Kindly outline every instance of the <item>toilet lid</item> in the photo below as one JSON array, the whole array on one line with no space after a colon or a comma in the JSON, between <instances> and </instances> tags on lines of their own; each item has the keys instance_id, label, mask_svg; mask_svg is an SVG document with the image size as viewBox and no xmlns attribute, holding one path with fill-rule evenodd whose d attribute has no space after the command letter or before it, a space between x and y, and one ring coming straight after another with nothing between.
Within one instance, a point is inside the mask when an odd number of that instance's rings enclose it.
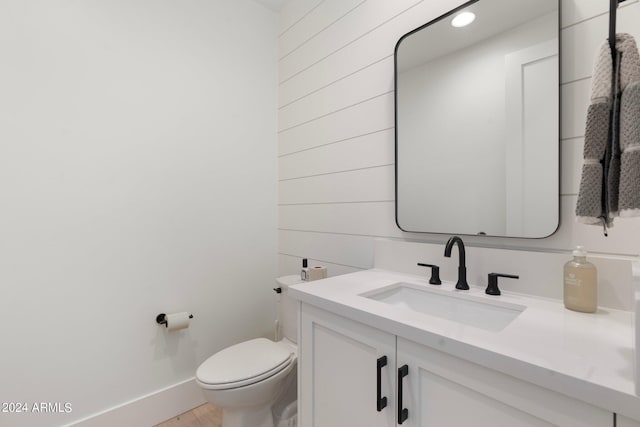
<instances>
[{"instance_id":1,"label":"toilet lid","mask_svg":"<svg viewBox=\"0 0 640 427\"><path fill-rule=\"evenodd\" d=\"M226 385L230 387L236 387L258 381L279 372L291 362L291 352L272 341L264 338L259 338L237 344L222 350L210 357L197 369L196 376L200 383L212 385Z\"/></svg>"}]
</instances>

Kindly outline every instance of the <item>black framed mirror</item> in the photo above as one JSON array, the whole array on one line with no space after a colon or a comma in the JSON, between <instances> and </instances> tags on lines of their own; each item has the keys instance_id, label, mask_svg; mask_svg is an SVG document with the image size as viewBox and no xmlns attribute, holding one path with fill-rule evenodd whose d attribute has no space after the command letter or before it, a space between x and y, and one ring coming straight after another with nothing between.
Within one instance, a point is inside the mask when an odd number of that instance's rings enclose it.
<instances>
[{"instance_id":1,"label":"black framed mirror","mask_svg":"<svg viewBox=\"0 0 640 427\"><path fill-rule=\"evenodd\" d=\"M558 228L559 219L559 0L475 0L468 2L440 17L404 35L398 42L395 49L396 165L396 223L403 231L530 238L548 237ZM452 21L471 12L476 18L466 26L454 27Z\"/></svg>"}]
</instances>

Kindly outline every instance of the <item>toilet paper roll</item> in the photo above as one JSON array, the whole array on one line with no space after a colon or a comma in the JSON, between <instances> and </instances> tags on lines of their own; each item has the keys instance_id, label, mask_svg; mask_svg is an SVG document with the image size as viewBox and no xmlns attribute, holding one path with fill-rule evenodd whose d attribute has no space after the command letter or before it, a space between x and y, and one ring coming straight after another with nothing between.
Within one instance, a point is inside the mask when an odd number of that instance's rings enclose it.
<instances>
[{"instance_id":1,"label":"toilet paper roll","mask_svg":"<svg viewBox=\"0 0 640 427\"><path fill-rule=\"evenodd\" d=\"M326 278L327 276L327 268L323 266L315 266L308 269L308 281L312 281Z\"/></svg>"},{"instance_id":2,"label":"toilet paper roll","mask_svg":"<svg viewBox=\"0 0 640 427\"><path fill-rule=\"evenodd\" d=\"M190 314L186 312L180 312L178 313L173 313L167 314L165 318L167 323L165 325L167 330L171 332L171 331L175 331L187 328L189 327L190 319Z\"/></svg>"}]
</instances>

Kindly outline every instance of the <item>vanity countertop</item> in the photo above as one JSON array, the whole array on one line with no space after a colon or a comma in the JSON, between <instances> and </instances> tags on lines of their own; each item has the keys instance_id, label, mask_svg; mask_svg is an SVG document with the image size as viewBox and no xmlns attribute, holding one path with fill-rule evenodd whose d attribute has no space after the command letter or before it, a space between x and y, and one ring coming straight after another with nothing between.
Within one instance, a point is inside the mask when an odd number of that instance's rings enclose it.
<instances>
[{"instance_id":1,"label":"vanity countertop","mask_svg":"<svg viewBox=\"0 0 640 427\"><path fill-rule=\"evenodd\" d=\"M575 312L565 309L561 301L541 298L504 291L499 297L486 295L483 288L472 287L469 291L456 291L453 284L445 282L439 286L429 285L424 277L377 269L373 269L295 285L289 288L289 295L298 300L461 358L623 415L640 421L640 398L635 395L634 346L634 316L632 312L602 308L592 314ZM500 332L489 331L383 303L360 295L399 282L422 285L433 291L446 293L461 292L480 298L527 306L525 310Z\"/></svg>"}]
</instances>

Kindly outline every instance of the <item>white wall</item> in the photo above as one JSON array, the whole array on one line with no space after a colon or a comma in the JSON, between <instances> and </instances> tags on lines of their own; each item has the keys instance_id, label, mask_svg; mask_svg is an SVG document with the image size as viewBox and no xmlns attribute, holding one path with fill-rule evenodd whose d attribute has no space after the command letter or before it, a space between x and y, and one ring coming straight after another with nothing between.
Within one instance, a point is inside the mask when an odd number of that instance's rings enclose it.
<instances>
[{"instance_id":1,"label":"white wall","mask_svg":"<svg viewBox=\"0 0 640 427\"><path fill-rule=\"evenodd\" d=\"M332 276L373 266L373 241L377 237L444 243L448 235L402 233L394 223L393 49L398 39L407 32L459 5L463 1L387 0L301 0L288 5L281 14L279 108L279 268L281 274L297 272L301 257L327 265ZM584 244L590 251L603 254L639 255L640 249L640 220L620 219L605 239L601 228L575 223L574 212L579 183L586 112L588 104L593 60L599 46L608 36L608 2L599 0L562 0L561 63L561 226L552 237L536 240L472 237L464 238L468 245L567 252L577 244ZM637 0L627 0L618 10L618 30L630 32L640 39L640 6ZM443 258L432 262L457 263Z\"/></svg>"},{"instance_id":2,"label":"white wall","mask_svg":"<svg viewBox=\"0 0 640 427\"><path fill-rule=\"evenodd\" d=\"M115 0L4 0L0 17L0 316L2 327L0 366L0 402L68 402L73 406L70 414L0 414L0 426L54 426L69 423L192 378L199 363L219 349L237 341L272 334L276 299L271 290L276 272L276 149L277 14L249 0ZM189 330L167 335L154 323L157 313L185 310L196 315Z\"/></svg>"}]
</instances>

